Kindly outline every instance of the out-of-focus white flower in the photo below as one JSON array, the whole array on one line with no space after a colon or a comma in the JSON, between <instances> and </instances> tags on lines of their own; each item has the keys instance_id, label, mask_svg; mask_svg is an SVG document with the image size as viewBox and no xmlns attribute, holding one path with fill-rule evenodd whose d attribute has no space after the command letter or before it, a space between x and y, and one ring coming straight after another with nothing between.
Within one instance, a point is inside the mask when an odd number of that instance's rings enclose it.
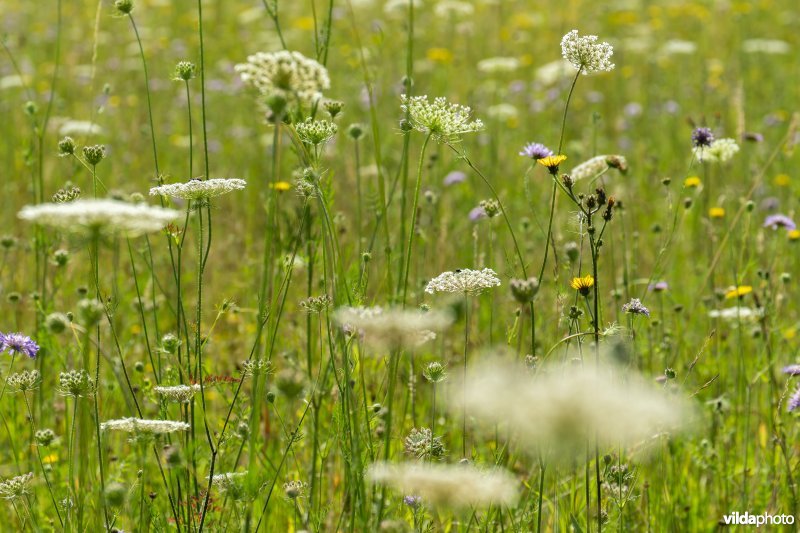
<instances>
[{"instance_id":1,"label":"out-of-focus white flower","mask_svg":"<svg viewBox=\"0 0 800 533\"><path fill-rule=\"evenodd\" d=\"M59 129L59 136L73 136L80 137L94 135L99 135L103 133L103 128L97 124L88 121L72 120L67 120L62 123Z\"/></svg>"},{"instance_id":2,"label":"out-of-focus white flower","mask_svg":"<svg viewBox=\"0 0 800 533\"><path fill-rule=\"evenodd\" d=\"M711 310L708 314L710 318L719 318L728 321L735 322L739 320L746 321L748 322L757 320L763 316L763 309L754 309L747 307L730 307L728 308Z\"/></svg>"},{"instance_id":3,"label":"out-of-focus white flower","mask_svg":"<svg viewBox=\"0 0 800 533\"><path fill-rule=\"evenodd\" d=\"M577 181L586 178L593 178L597 176L608 169L615 168L624 174L627 172L627 161L625 157L621 155L599 155L584 162L573 168L569 174L573 181Z\"/></svg>"},{"instance_id":4,"label":"out-of-focus white flower","mask_svg":"<svg viewBox=\"0 0 800 533\"><path fill-rule=\"evenodd\" d=\"M724 163L730 160L740 150L739 146L735 140L731 138L720 138L711 142L710 146L706 147L699 146L693 148L694 155L698 161L707 162L717 162Z\"/></svg>"},{"instance_id":5,"label":"out-of-focus white flower","mask_svg":"<svg viewBox=\"0 0 800 533\"><path fill-rule=\"evenodd\" d=\"M178 403L189 403L196 393L200 392L201 388L199 384L194 384L192 385L160 386L155 386L153 389L154 392L166 400Z\"/></svg>"},{"instance_id":6,"label":"out-of-focus white flower","mask_svg":"<svg viewBox=\"0 0 800 533\"><path fill-rule=\"evenodd\" d=\"M157 186L150 189L150 196L160 195L190 200L196 200L209 198L219 196L236 190L240 190L246 188L246 181L241 179L233 178L214 178L206 180L194 179L184 183L174 183Z\"/></svg>"},{"instance_id":7,"label":"out-of-focus white flower","mask_svg":"<svg viewBox=\"0 0 800 533\"><path fill-rule=\"evenodd\" d=\"M367 308L361 307L342 307L335 312L335 320L348 331L353 332L358 331L364 338L365 342L379 348L393 348L418 346L435 338L435 332L444 330L452 323L453 318L449 313L433 310L424 312L416 310L407 310L396 308L383 309L378 307Z\"/></svg>"},{"instance_id":8,"label":"out-of-focus white flower","mask_svg":"<svg viewBox=\"0 0 800 533\"><path fill-rule=\"evenodd\" d=\"M513 72L520 67L520 61L514 57L493 57L484 59L478 62L477 67L478 70L489 74Z\"/></svg>"},{"instance_id":9,"label":"out-of-focus white flower","mask_svg":"<svg viewBox=\"0 0 800 533\"><path fill-rule=\"evenodd\" d=\"M781 55L790 53L791 49L790 44L785 41L773 39L747 39L742 44L742 50L746 53L761 53L773 55Z\"/></svg>"},{"instance_id":10,"label":"out-of-focus white flower","mask_svg":"<svg viewBox=\"0 0 800 533\"><path fill-rule=\"evenodd\" d=\"M330 88L330 81L327 69L315 60L306 57L299 52L283 50L269 53L261 52L248 56L246 63L238 64L234 67L244 82L254 87L264 96L282 96L288 102L293 102L305 106L309 106L322 97L324 91Z\"/></svg>"}]
</instances>

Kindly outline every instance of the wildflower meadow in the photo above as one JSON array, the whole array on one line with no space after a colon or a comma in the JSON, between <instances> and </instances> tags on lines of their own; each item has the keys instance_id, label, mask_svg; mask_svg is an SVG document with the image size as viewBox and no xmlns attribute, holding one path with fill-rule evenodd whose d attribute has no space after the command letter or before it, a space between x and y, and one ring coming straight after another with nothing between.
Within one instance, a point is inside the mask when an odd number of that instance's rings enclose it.
<instances>
[{"instance_id":1,"label":"wildflower meadow","mask_svg":"<svg viewBox=\"0 0 800 533\"><path fill-rule=\"evenodd\" d=\"M3 0L0 4L0 130L2 134L0 263L0 531L135 532L538 532L794 530L798 509L800 382L799 99L800 8L791 0L642 0L535 2L516 0Z\"/></svg>"}]
</instances>

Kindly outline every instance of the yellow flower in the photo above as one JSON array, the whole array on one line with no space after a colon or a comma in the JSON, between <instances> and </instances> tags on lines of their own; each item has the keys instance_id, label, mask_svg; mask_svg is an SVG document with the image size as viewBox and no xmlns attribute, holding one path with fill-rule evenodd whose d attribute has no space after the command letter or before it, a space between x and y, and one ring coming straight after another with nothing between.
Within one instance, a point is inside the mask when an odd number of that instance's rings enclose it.
<instances>
[{"instance_id":1,"label":"yellow flower","mask_svg":"<svg viewBox=\"0 0 800 533\"><path fill-rule=\"evenodd\" d=\"M794 229L796 230L791 230L788 232L788 236L789 240L794 241L800 239L800 230Z\"/></svg>"},{"instance_id":2,"label":"yellow flower","mask_svg":"<svg viewBox=\"0 0 800 533\"><path fill-rule=\"evenodd\" d=\"M701 181L699 177L697 176L691 176L686 178L684 182L684 186L688 188L696 188L700 186L701 185Z\"/></svg>"},{"instance_id":3,"label":"yellow flower","mask_svg":"<svg viewBox=\"0 0 800 533\"><path fill-rule=\"evenodd\" d=\"M588 295L589 291L594 285L594 278L590 273L582 277L576 277L572 279L570 285L573 289L578 291L580 294L585 296Z\"/></svg>"},{"instance_id":4,"label":"yellow flower","mask_svg":"<svg viewBox=\"0 0 800 533\"><path fill-rule=\"evenodd\" d=\"M752 292L753 290L752 286L742 285L744 286L738 286L734 288L727 291L724 298L729 299L738 297L740 298Z\"/></svg>"},{"instance_id":5,"label":"yellow flower","mask_svg":"<svg viewBox=\"0 0 800 533\"><path fill-rule=\"evenodd\" d=\"M305 16L307 17L301 17L296 19L292 22L292 26L297 29L309 31L314 29L314 21L313 17Z\"/></svg>"},{"instance_id":6,"label":"yellow flower","mask_svg":"<svg viewBox=\"0 0 800 533\"><path fill-rule=\"evenodd\" d=\"M445 48L429 48L427 51L426 56L430 61L442 63L447 63L451 62L453 58L453 54L449 49Z\"/></svg>"},{"instance_id":7,"label":"yellow flower","mask_svg":"<svg viewBox=\"0 0 800 533\"><path fill-rule=\"evenodd\" d=\"M719 219L724 217L725 215L725 209L721 207L713 207L709 209L709 217Z\"/></svg>"},{"instance_id":8,"label":"yellow flower","mask_svg":"<svg viewBox=\"0 0 800 533\"><path fill-rule=\"evenodd\" d=\"M791 180L789 175L785 174L778 174L774 179L774 185L784 187L789 185Z\"/></svg>"},{"instance_id":9,"label":"yellow flower","mask_svg":"<svg viewBox=\"0 0 800 533\"><path fill-rule=\"evenodd\" d=\"M560 154L558 155L552 155L539 159L538 158L538 162L547 168L551 174L555 175L558 173L559 165L568 158L566 155Z\"/></svg>"},{"instance_id":10,"label":"yellow flower","mask_svg":"<svg viewBox=\"0 0 800 533\"><path fill-rule=\"evenodd\" d=\"M43 463L50 464L54 463L58 461L58 455L56 454L50 454L42 458Z\"/></svg>"},{"instance_id":11,"label":"yellow flower","mask_svg":"<svg viewBox=\"0 0 800 533\"><path fill-rule=\"evenodd\" d=\"M269 187L276 190L280 192L284 192L290 190L291 186L290 183L283 181L277 181L279 182L269 184Z\"/></svg>"}]
</instances>

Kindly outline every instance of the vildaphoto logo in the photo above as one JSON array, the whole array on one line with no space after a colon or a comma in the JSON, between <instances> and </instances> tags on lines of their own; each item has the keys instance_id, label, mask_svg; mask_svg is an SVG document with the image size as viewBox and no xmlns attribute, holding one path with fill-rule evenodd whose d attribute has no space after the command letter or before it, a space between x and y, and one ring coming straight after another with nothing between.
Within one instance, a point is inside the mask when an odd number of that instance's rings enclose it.
<instances>
[{"instance_id":1,"label":"vildaphoto logo","mask_svg":"<svg viewBox=\"0 0 800 533\"><path fill-rule=\"evenodd\" d=\"M752 514L748 512L741 513L737 512L733 512L723 516L722 522L726 525L752 525L758 527L765 525L791 525L795 523L795 517L792 515L778 514L773 515L765 512L761 514Z\"/></svg>"}]
</instances>

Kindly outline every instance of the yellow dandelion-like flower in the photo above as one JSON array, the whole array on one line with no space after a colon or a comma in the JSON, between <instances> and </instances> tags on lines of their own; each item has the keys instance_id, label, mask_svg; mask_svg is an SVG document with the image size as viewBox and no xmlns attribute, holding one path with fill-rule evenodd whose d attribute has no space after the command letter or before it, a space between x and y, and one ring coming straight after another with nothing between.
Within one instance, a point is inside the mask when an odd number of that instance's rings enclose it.
<instances>
[{"instance_id":1,"label":"yellow dandelion-like flower","mask_svg":"<svg viewBox=\"0 0 800 533\"><path fill-rule=\"evenodd\" d=\"M719 219L724 218L725 214L725 209L721 207L713 207L709 209L709 216L714 219Z\"/></svg>"},{"instance_id":2,"label":"yellow dandelion-like flower","mask_svg":"<svg viewBox=\"0 0 800 533\"><path fill-rule=\"evenodd\" d=\"M796 230L790 230L788 233L788 237L790 241L795 241L799 239L800 239L800 230L794 229Z\"/></svg>"},{"instance_id":3,"label":"yellow dandelion-like flower","mask_svg":"<svg viewBox=\"0 0 800 533\"><path fill-rule=\"evenodd\" d=\"M791 179L789 175L785 174L778 174L774 179L774 184L777 186L784 187L790 185Z\"/></svg>"},{"instance_id":4,"label":"yellow dandelion-like flower","mask_svg":"<svg viewBox=\"0 0 800 533\"><path fill-rule=\"evenodd\" d=\"M732 289L728 290L725 294L725 299L740 298L751 293L753 290L752 286L746 285L738 286Z\"/></svg>"},{"instance_id":5,"label":"yellow dandelion-like flower","mask_svg":"<svg viewBox=\"0 0 800 533\"><path fill-rule=\"evenodd\" d=\"M271 183L270 182L269 187L276 190L280 192L284 192L290 190L291 188L291 184L287 182L283 181L277 181L279 182Z\"/></svg>"},{"instance_id":6,"label":"yellow dandelion-like flower","mask_svg":"<svg viewBox=\"0 0 800 533\"><path fill-rule=\"evenodd\" d=\"M551 174L556 175L559 169L559 165L567 159L567 156L562 154L557 155L551 155L543 158L537 159L538 163L544 166L548 169Z\"/></svg>"},{"instance_id":7,"label":"yellow dandelion-like flower","mask_svg":"<svg viewBox=\"0 0 800 533\"><path fill-rule=\"evenodd\" d=\"M691 176L686 178L684 182L684 186L687 188L696 188L700 186L701 185L701 181L699 177L697 176Z\"/></svg>"},{"instance_id":8,"label":"yellow dandelion-like flower","mask_svg":"<svg viewBox=\"0 0 800 533\"><path fill-rule=\"evenodd\" d=\"M450 63L453 58L453 54L449 49L445 48L431 48L427 50L426 55L427 59L433 62L444 63Z\"/></svg>"},{"instance_id":9,"label":"yellow dandelion-like flower","mask_svg":"<svg viewBox=\"0 0 800 533\"><path fill-rule=\"evenodd\" d=\"M573 289L578 291L580 294L585 296L588 295L590 289L594 286L595 280L591 274L588 274L582 277L576 277L572 279L570 285Z\"/></svg>"}]
</instances>

